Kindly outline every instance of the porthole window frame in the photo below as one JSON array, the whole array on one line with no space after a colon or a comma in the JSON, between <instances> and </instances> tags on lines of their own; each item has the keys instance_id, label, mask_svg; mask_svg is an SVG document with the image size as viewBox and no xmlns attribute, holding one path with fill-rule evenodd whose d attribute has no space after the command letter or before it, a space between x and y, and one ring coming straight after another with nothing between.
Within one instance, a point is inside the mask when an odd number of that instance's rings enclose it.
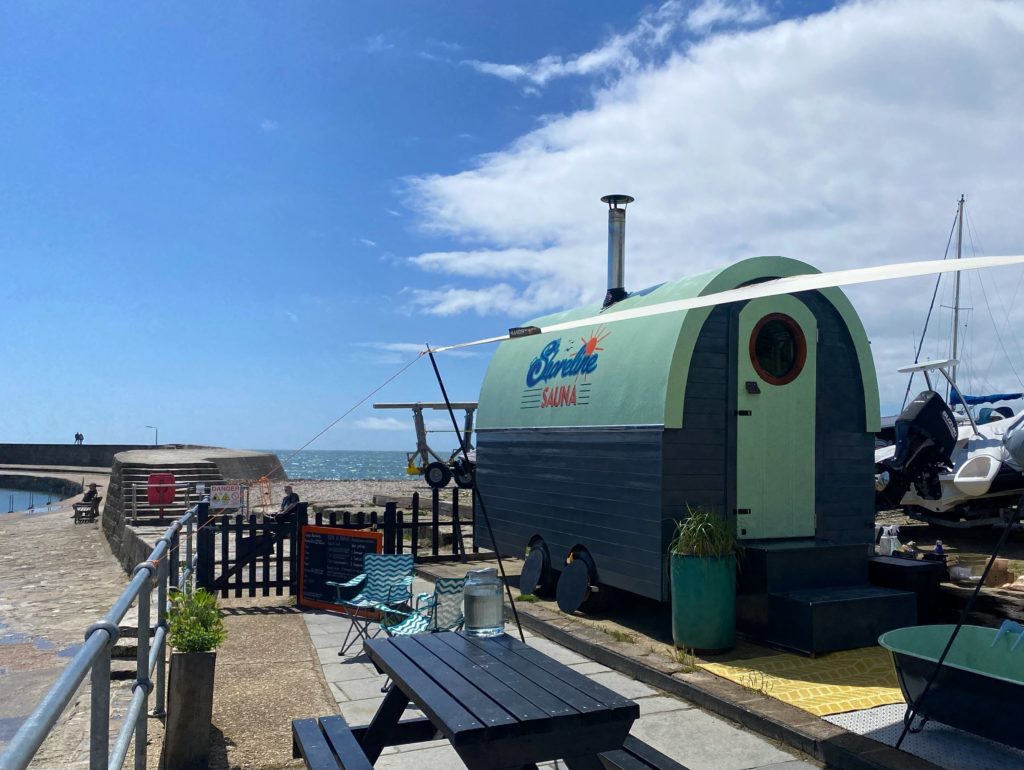
<instances>
[{"instance_id":1,"label":"porthole window frame","mask_svg":"<svg viewBox=\"0 0 1024 770\"><path fill-rule=\"evenodd\" d=\"M749 357L756 374L767 383L778 386L789 384L799 377L805 367L807 356L807 344L806 337L799 323L789 315L777 312L768 314L759 319L752 330L749 341ZM774 321L780 322L789 330L796 344L794 362L789 372L783 377L777 377L763 368L757 358L756 351L756 341L763 328L769 323Z\"/></svg>"}]
</instances>

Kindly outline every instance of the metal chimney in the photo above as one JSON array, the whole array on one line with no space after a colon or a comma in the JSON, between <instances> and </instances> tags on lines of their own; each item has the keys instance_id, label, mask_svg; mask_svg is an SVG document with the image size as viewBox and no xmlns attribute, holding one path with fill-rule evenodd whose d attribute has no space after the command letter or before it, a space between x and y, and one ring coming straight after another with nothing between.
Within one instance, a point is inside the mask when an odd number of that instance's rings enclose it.
<instances>
[{"instance_id":1,"label":"metal chimney","mask_svg":"<svg viewBox=\"0 0 1024 770\"><path fill-rule=\"evenodd\" d=\"M634 201L633 197L620 194L602 196L601 201L607 203L609 207L608 218L608 288L603 305L605 308L629 296L624 287L624 250L626 205Z\"/></svg>"}]
</instances>

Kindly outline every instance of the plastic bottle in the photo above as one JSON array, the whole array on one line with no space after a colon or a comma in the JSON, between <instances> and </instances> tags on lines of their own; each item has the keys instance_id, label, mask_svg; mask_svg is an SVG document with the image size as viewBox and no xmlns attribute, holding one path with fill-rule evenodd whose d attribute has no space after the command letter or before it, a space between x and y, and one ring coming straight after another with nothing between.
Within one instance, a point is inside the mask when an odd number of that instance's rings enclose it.
<instances>
[{"instance_id":1,"label":"plastic bottle","mask_svg":"<svg viewBox=\"0 0 1024 770\"><path fill-rule=\"evenodd\" d=\"M465 617L464 630L465 635L476 637L487 637L500 635L504 630L504 614L502 596L502 584L494 568L468 571L464 589L464 613Z\"/></svg>"}]
</instances>

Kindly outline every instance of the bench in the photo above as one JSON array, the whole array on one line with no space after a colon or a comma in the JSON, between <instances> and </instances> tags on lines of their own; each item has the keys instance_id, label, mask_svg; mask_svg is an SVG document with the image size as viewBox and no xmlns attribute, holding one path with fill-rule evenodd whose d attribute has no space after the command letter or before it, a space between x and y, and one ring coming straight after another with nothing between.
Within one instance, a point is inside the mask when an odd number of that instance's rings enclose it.
<instances>
[{"instance_id":1,"label":"bench","mask_svg":"<svg viewBox=\"0 0 1024 770\"><path fill-rule=\"evenodd\" d=\"M303 759L308 770L372 770L373 766L361 747L361 741L369 726L349 727L342 716L328 716L318 719L301 719L292 721L293 757ZM603 770L687 770L689 769L633 736L627 736L622 749L598 754ZM439 733L428 718L419 718L399 723L395 745L415 743L433 740ZM571 768L577 763L566 761Z\"/></svg>"},{"instance_id":2,"label":"bench","mask_svg":"<svg viewBox=\"0 0 1024 770\"><path fill-rule=\"evenodd\" d=\"M685 766L658 751L644 742L632 736L628 736L625 740L621 750L605 752L598 755L605 770L688 770Z\"/></svg>"},{"instance_id":3,"label":"bench","mask_svg":"<svg viewBox=\"0 0 1024 770\"><path fill-rule=\"evenodd\" d=\"M73 504L73 516L74 524L96 522L99 516L99 502L103 498L99 497L89 502L82 502Z\"/></svg>"}]
</instances>

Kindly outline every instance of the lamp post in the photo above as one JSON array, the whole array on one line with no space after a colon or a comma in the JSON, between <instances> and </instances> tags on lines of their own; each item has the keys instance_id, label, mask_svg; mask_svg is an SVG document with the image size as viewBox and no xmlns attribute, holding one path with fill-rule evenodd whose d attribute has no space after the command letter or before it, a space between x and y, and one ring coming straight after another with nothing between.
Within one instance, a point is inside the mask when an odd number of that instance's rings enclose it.
<instances>
[{"instance_id":1,"label":"lamp post","mask_svg":"<svg viewBox=\"0 0 1024 770\"><path fill-rule=\"evenodd\" d=\"M154 430L154 446L158 446L158 430L157 426L148 425L144 427Z\"/></svg>"}]
</instances>

